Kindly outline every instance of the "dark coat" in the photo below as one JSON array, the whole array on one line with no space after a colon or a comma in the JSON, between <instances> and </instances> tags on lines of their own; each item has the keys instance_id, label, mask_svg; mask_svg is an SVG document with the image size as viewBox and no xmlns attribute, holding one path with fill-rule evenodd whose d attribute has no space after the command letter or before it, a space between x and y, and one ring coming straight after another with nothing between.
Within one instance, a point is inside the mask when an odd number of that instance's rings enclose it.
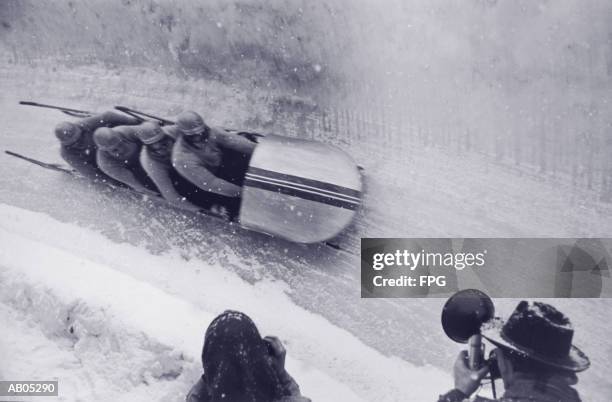
<instances>
[{"instance_id":1,"label":"dark coat","mask_svg":"<svg viewBox=\"0 0 612 402\"><path fill-rule=\"evenodd\" d=\"M495 400L481 397L476 397L473 402L490 402L494 401L505 402L582 402L577 392L571 385L575 382L575 378L569 377L551 377L545 380L535 380L531 378L527 378L519 375L508 389L506 389L503 396ZM468 401L467 397L457 390L453 390L446 394L441 396L439 402L457 402Z\"/></svg>"},{"instance_id":2,"label":"dark coat","mask_svg":"<svg viewBox=\"0 0 612 402\"><path fill-rule=\"evenodd\" d=\"M210 402L210 398L206 389L206 384L204 379L200 378L198 382L193 386L186 398L186 402ZM296 395L283 396L279 399L269 402L310 402L310 399L299 395L299 390Z\"/></svg>"}]
</instances>

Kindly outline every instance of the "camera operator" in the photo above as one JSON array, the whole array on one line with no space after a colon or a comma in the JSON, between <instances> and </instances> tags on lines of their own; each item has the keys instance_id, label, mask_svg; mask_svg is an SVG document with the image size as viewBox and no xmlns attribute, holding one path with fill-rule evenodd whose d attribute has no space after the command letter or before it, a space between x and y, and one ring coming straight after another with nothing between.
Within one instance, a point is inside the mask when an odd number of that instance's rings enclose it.
<instances>
[{"instance_id":1,"label":"camera operator","mask_svg":"<svg viewBox=\"0 0 612 402\"><path fill-rule=\"evenodd\" d=\"M302 396L298 385L285 368L286 350L278 338L271 336L262 338L257 328L251 319L242 312L227 310L212 321L206 332L202 354L203 374L186 397L186 402L311 402L308 398Z\"/></svg>"},{"instance_id":2,"label":"camera operator","mask_svg":"<svg viewBox=\"0 0 612 402\"><path fill-rule=\"evenodd\" d=\"M580 396L573 387L578 381L576 373L587 369L591 363L585 354L572 344L573 329L568 318L552 306L544 303L521 301L506 322L497 324L485 323L481 329L482 336L498 347L493 352L495 358L479 370L470 370L468 363L468 355L466 351L461 352L454 365L454 378L455 388L439 398L438 402L458 402L466 400L479 388L482 380L490 372L495 372L498 367L505 391L499 401L508 402L581 402ZM481 402L492 400L476 396L475 401Z\"/></svg>"}]
</instances>

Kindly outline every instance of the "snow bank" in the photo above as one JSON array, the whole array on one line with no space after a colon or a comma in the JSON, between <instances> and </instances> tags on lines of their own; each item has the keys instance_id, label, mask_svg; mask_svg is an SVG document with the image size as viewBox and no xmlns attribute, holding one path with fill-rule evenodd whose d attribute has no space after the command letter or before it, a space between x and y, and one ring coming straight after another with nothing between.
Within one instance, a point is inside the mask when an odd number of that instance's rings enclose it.
<instances>
[{"instance_id":1,"label":"snow bank","mask_svg":"<svg viewBox=\"0 0 612 402\"><path fill-rule=\"evenodd\" d=\"M344 83L349 83L370 95L361 104L368 106L372 95L401 107L407 100L436 108L432 118L454 124L445 114L461 119L450 104L478 100L473 109L461 108L461 112L476 118L483 108L494 114L486 128L496 130L509 117L495 109L524 106L535 90L553 93L573 101L596 99L588 95L596 90L609 90L606 68L609 56L607 49L609 2L603 0L591 1L587 8L581 1L567 0L550 3L516 3L449 0L421 1L387 0L380 2L365 0L310 1L304 0L211 0L204 2L193 0L127 0L112 2L102 0L41 2L30 0L3 0L0 5L0 55L5 61L24 64L52 59L59 65L105 63L108 67L145 66L193 77L203 77L241 83L254 87L284 86L294 90L312 89L331 95ZM572 91L564 93L559 85L562 81L572 84ZM588 68L582 60L590 60Z\"/></svg>"},{"instance_id":2,"label":"snow bank","mask_svg":"<svg viewBox=\"0 0 612 402\"><path fill-rule=\"evenodd\" d=\"M167 0L127 0L120 2L96 0L85 3L64 0L46 4L34 1L5 1L0 4L0 44L6 51L7 58L14 62L32 62L44 57L54 58L61 65L88 64L94 62L104 63L110 68L128 66L152 67L188 76L247 82L254 86L285 85L298 88L311 84L324 83L335 53L343 49L335 46L350 39L339 34L333 46L326 43L327 36L338 24L340 7L300 0L288 2L277 0L271 1L251 0L231 1L216 0L204 2L189 0L179 2Z\"/></svg>"},{"instance_id":3,"label":"snow bank","mask_svg":"<svg viewBox=\"0 0 612 402\"><path fill-rule=\"evenodd\" d=\"M366 346L346 331L339 329L322 318L294 305L284 292L283 283L264 281L251 285L217 266L183 259L174 255L152 256L145 250L125 244L115 244L102 236L84 229L58 222L44 215L0 205L0 242L3 246L0 256L0 300L14 309L31 317L48 337L68 340L79 359L90 362L90 379L103 383L101 387L93 383L91 387L97 399L112 399L129 390L148 388L143 384L154 384L155 391L162 389L159 383L168 383L166 390L174 395L185 390L198 374L200 349L205 328L214 316L227 308L240 309L252 316L263 334L277 334L288 348L288 368L302 387L303 393L317 401L379 400L383 401L432 400L438 392L450 386L448 375L432 368L417 368L399 359L386 357ZM111 383L113 391L105 390Z\"/></svg>"},{"instance_id":4,"label":"snow bank","mask_svg":"<svg viewBox=\"0 0 612 402\"><path fill-rule=\"evenodd\" d=\"M57 336L49 336L43 332L41 326L35 325L23 312L0 303L0 318L3 324L0 328L0 354L3 358L0 364L0 380L28 380L58 380L59 399L73 401L113 401L117 400L148 401L155 400L176 401L183 400L186 383L180 377L172 382L151 377L138 379L134 378L142 372L154 372L156 358L152 350L134 349L128 354L122 353L128 346L121 343L121 350L115 346L116 351L111 350L108 337L82 338L76 343L73 338ZM40 401L57 401L58 397L36 397ZM6 397L9 401L22 399Z\"/></svg>"}]
</instances>

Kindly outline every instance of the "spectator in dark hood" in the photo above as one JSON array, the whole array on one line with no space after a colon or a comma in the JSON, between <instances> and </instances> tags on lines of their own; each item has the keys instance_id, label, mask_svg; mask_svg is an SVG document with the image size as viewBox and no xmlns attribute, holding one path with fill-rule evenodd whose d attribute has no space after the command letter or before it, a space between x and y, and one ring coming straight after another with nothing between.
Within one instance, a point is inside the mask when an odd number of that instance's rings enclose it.
<instances>
[{"instance_id":1,"label":"spectator in dark hood","mask_svg":"<svg viewBox=\"0 0 612 402\"><path fill-rule=\"evenodd\" d=\"M187 396L187 402L308 402L309 399L302 397L297 384L284 368L286 351L277 337L261 337L253 321L243 313L232 311L226 311L213 320L206 332L202 356L204 373Z\"/></svg>"}]
</instances>

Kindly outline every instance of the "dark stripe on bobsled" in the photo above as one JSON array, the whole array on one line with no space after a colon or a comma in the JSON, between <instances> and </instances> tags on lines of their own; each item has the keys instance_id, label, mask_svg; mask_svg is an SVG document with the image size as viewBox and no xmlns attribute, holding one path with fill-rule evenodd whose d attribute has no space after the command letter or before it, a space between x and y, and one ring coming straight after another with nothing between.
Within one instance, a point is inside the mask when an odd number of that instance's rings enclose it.
<instances>
[{"instance_id":1,"label":"dark stripe on bobsled","mask_svg":"<svg viewBox=\"0 0 612 402\"><path fill-rule=\"evenodd\" d=\"M330 192L337 193L360 200L361 196L360 191L329 183L292 175L280 173L255 167L250 167L247 174L253 174L267 177L274 179L287 181L297 186L301 185L326 190Z\"/></svg>"},{"instance_id":2,"label":"dark stripe on bobsled","mask_svg":"<svg viewBox=\"0 0 612 402\"><path fill-rule=\"evenodd\" d=\"M266 182L280 186L292 188L309 192L319 193L319 194L341 199L349 202L353 202L360 203L360 198L350 196L340 193L321 189L316 187L308 186L284 180L275 179L264 176L248 173L246 176L253 180L257 180Z\"/></svg>"},{"instance_id":3,"label":"dark stripe on bobsled","mask_svg":"<svg viewBox=\"0 0 612 402\"><path fill-rule=\"evenodd\" d=\"M251 187L296 197L337 207L349 210L356 210L359 204L356 202L347 201L343 199L337 198L319 193L309 192L284 186L280 186L274 183L257 180L251 178L247 175L244 185Z\"/></svg>"},{"instance_id":4,"label":"dark stripe on bobsled","mask_svg":"<svg viewBox=\"0 0 612 402\"><path fill-rule=\"evenodd\" d=\"M319 195L325 197L336 199L350 203L360 204L360 200L337 193L333 193L319 190L315 188L307 187L303 188L298 186L291 183L279 181L274 180L259 176L251 175L247 175L246 177L252 181L265 183L276 186L306 193L310 193Z\"/></svg>"}]
</instances>

